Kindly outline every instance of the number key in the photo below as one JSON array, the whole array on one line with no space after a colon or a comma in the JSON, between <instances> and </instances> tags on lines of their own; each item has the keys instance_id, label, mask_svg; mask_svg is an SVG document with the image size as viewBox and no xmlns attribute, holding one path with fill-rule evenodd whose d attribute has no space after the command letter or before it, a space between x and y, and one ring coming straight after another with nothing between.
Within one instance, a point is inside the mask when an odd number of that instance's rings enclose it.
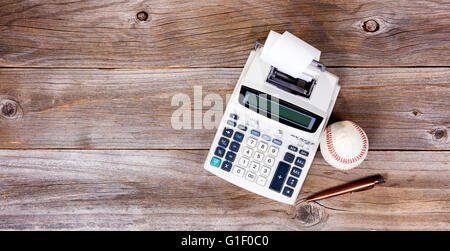
<instances>
[{"instance_id":1,"label":"number key","mask_svg":"<svg viewBox=\"0 0 450 251\"><path fill-rule=\"evenodd\" d=\"M253 148L256 146L257 142L257 140L253 138L250 137L247 141L247 145Z\"/></svg>"},{"instance_id":2,"label":"number key","mask_svg":"<svg viewBox=\"0 0 450 251\"><path fill-rule=\"evenodd\" d=\"M279 149L273 146L272 145L269 149L269 154L271 154L273 156L277 156Z\"/></svg>"},{"instance_id":3,"label":"number key","mask_svg":"<svg viewBox=\"0 0 450 251\"><path fill-rule=\"evenodd\" d=\"M263 142L259 142L258 147L258 148L261 152L265 152L267 150L268 146L267 144Z\"/></svg>"}]
</instances>

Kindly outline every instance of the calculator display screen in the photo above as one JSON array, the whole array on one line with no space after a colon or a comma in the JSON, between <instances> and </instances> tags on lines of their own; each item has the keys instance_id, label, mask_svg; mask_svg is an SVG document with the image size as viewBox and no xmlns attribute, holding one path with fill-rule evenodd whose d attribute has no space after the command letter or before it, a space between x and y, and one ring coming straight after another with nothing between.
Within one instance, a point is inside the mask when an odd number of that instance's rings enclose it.
<instances>
[{"instance_id":1,"label":"calculator display screen","mask_svg":"<svg viewBox=\"0 0 450 251\"><path fill-rule=\"evenodd\" d=\"M310 112L280 99L274 98L269 95L244 86L241 88L241 94L239 100L242 105L258 113L267 117L296 128L311 132L315 131L322 121L322 117L319 116Z\"/></svg>"}]
</instances>

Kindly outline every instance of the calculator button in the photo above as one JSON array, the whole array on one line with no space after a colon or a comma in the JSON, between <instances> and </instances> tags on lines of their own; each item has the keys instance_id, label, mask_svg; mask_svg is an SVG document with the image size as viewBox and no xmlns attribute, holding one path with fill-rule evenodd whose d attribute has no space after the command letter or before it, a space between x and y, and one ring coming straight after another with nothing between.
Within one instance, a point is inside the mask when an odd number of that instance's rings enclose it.
<instances>
[{"instance_id":1,"label":"calculator button","mask_svg":"<svg viewBox=\"0 0 450 251\"><path fill-rule=\"evenodd\" d=\"M273 146L272 145L269 149L269 154L271 154L273 156L277 156L279 149Z\"/></svg>"},{"instance_id":2,"label":"calculator button","mask_svg":"<svg viewBox=\"0 0 450 251\"><path fill-rule=\"evenodd\" d=\"M247 148L245 148L243 152L243 156L244 155L247 157L251 157L251 156L253 152L251 149Z\"/></svg>"},{"instance_id":3,"label":"calculator button","mask_svg":"<svg viewBox=\"0 0 450 251\"><path fill-rule=\"evenodd\" d=\"M224 128L223 132L223 136L225 136L230 138L232 136L233 132L233 130L228 128Z\"/></svg>"},{"instance_id":4,"label":"calculator button","mask_svg":"<svg viewBox=\"0 0 450 251\"><path fill-rule=\"evenodd\" d=\"M266 177L269 176L271 169L269 167L263 166L261 170L261 175L266 176Z\"/></svg>"},{"instance_id":5,"label":"calculator button","mask_svg":"<svg viewBox=\"0 0 450 251\"><path fill-rule=\"evenodd\" d=\"M264 156L265 155L259 152L256 152L254 156L254 159L258 161L259 162L261 162L263 160Z\"/></svg>"},{"instance_id":6,"label":"calculator button","mask_svg":"<svg viewBox=\"0 0 450 251\"><path fill-rule=\"evenodd\" d=\"M260 164L257 163L252 161L250 165L250 170L255 171L253 172L258 172L259 168L260 168Z\"/></svg>"},{"instance_id":7,"label":"calculator button","mask_svg":"<svg viewBox=\"0 0 450 251\"><path fill-rule=\"evenodd\" d=\"M274 158L272 158L268 156L265 158L265 162L263 162L269 166L273 166L274 162L275 162Z\"/></svg>"},{"instance_id":8,"label":"calculator button","mask_svg":"<svg viewBox=\"0 0 450 251\"><path fill-rule=\"evenodd\" d=\"M300 150L300 154L306 156L306 158L309 154L309 152L304 150Z\"/></svg>"},{"instance_id":9,"label":"calculator button","mask_svg":"<svg viewBox=\"0 0 450 251\"><path fill-rule=\"evenodd\" d=\"M227 147L230 141L229 139L222 137L219 139L219 145L225 148Z\"/></svg>"},{"instance_id":10,"label":"calculator button","mask_svg":"<svg viewBox=\"0 0 450 251\"><path fill-rule=\"evenodd\" d=\"M249 160L247 158L241 157L239 161L239 165L245 168L248 166Z\"/></svg>"},{"instance_id":11,"label":"calculator button","mask_svg":"<svg viewBox=\"0 0 450 251\"><path fill-rule=\"evenodd\" d=\"M245 177L246 179L252 182L255 180L256 176L254 173L248 172L247 173Z\"/></svg>"},{"instance_id":12,"label":"calculator button","mask_svg":"<svg viewBox=\"0 0 450 251\"><path fill-rule=\"evenodd\" d=\"M260 132L255 130L251 130L251 134L257 137L261 136L260 135Z\"/></svg>"},{"instance_id":13,"label":"calculator button","mask_svg":"<svg viewBox=\"0 0 450 251\"><path fill-rule=\"evenodd\" d=\"M284 157L284 160L290 163L291 163L293 162L295 157L294 155L290 153L286 153Z\"/></svg>"},{"instance_id":14,"label":"calculator button","mask_svg":"<svg viewBox=\"0 0 450 251\"><path fill-rule=\"evenodd\" d=\"M247 127L244 125L240 124L239 123L238 128L243 131L247 131Z\"/></svg>"},{"instance_id":15,"label":"calculator button","mask_svg":"<svg viewBox=\"0 0 450 251\"><path fill-rule=\"evenodd\" d=\"M284 162L282 162L280 161L276 170L274 176L272 180L269 188L277 192L281 192L282 187L285 181L287 176L290 169L290 165Z\"/></svg>"},{"instance_id":16,"label":"calculator button","mask_svg":"<svg viewBox=\"0 0 450 251\"><path fill-rule=\"evenodd\" d=\"M233 162L235 160L236 156L236 154L230 151L229 150L226 154L225 159L231 162Z\"/></svg>"},{"instance_id":17,"label":"calculator button","mask_svg":"<svg viewBox=\"0 0 450 251\"><path fill-rule=\"evenodd\" d=\"M224 161L222 164L221 169L226 170L224 171L230 172L230 171L232 167L232 163L227 161Z\"/></svg>"},{"instance_id":18,"label":"calculator button","mask_svg":"<svg viewBox=\"0 0 450 251\"><path fill-rule=\"evenodd\" d=\"M294 167L293 168L290 173L292 175L296 177L299 177L301 173L301 169Z\"/></svg>"},{"instance_id":19,"label":"calculator button","mask_svg":"<svg viewBox=\"0 0 450 251\"><path fill-rule=\"evenodd\" d=\"M297 152L298 150L298 148L296 146L290 145L289 144L288 149L291 151Z\"/></svg>"},{"instance_id":20,"label":"calculator button","mask_svg":"<svg viewBox=\"0 0 450 251\"><path fill-rule=\"evenodd\" d=\"M283 195L288 196L286 197L291 197L293 193L293 189L288 187L285 187L283 191Z\"/></svg>"},{"instance_id":21,"label":"calculator button","mask_svg":"<svg viewBox=\"0 0 450 251\"><path fill-rule=\"evenodd\" d=\"M277 145L281 146L282 145L282 141L278 139L273 139L272 142Z\"/></svg>"},{"instance_id":22,"label":"calculator button","mask_svg":"<svg viewBox=\"0 0 450 251\"><path fill-rule=\"evenodd\" d=\"M221 162L221 159L217 158L218 157L213 157L211 160L210 164L216 167L219 167Z\"/></svg>"},{"instance_id":23,"label":"calculator button","mask_svg":"<svg viewBox=\"0 0 450 251\"><path fill-rule=\"evenodd\" d=\"M238 120L239 116L238 118L238 115L234 114L230 114L230 118L235 119L233 120Z\"/></svg>"},{"instance_id":24,"label":"calculator button","mask_svg":"<svg viewBox=\"0 0 450 251\"><path fill-rule=\"evenodd\" d=\"M304 161L306 160L300 157L297 157L295 163L295 165L300 167L304 167L306 161Z\"/></svg>"},{"instance_id":25,"label":"calculator button","mask_svg":"<svg viewBox=\"0 0 450 251\"><path fill-rule=\"evenodd\" d=\"M234 127L236 126L236 122L231 120L229 120L228 119L227 124Z\"/></svg>"},{"instance_id":26,"label":"calculator button","mask_svg":"<svg viewBox=\"0 0 450 251\"><path fill-rule=\"evenodd\" d=\"M230 145L229 149L232 151L237 152L239 151L240 145L240 144L236 142L232 142Z\"/></svg>"},{"instance_id":27,"label":"calculator button","mask_svg":"<svg viewBox=\"0 0 450 251\"><path fill-rule=\"evenodd\" d=\"M239 142L243 142L242 141L244 137L244 134L243 134L239 132L235 132L233 139Z\"/></svg>"},{"instance_id":28,"label":"calculator button","mask_svg":"<svg viewBox=\"0 0 450 251\"><path fill-rule=\"evenodd\" d=\"M258 147L258 148L261 152L265 152L267 150L268 146L268 144L263 142L259 142Z\"/></svg>"},{"instance_id":29,"label":"calculator button","mask_svg":"<svg viewBox=\"0 0 450 251\"><path fill-rule=\"evenodd\" d=\"M225 149L221 147L217 147L215 151L215 155L219 157L223 157L225 153Z\"/></svg>"},{"instance_id":30,"label":"calculator button","mask_svg":"<svg viewBox=\"0 0 450 251\"><path fill-rule=\"evenodd\" d=\"M263 186L266 184L267 179L261 176L259 176L256 181L257 184Z\"/></svg>"},{"instance_id":31,"label":"calculator button","mask_svg":"<svg viewBox=\"0 0 450 251\"><path fill-rule=\"evenodd\" d=\"M267 135L263 134L262 137L263 139L267 141L271 141L271 137Z\"/></svg>"},{"instance_id":32,"label":"calculator button","mask_svg":"<svg viewBox=\"0 0 450 251\"><path fill-rule=\"evenodd\" d=\"M254 147L256 146L257 142L257 140L251 137L247 140L247 145L253 148Z\"/></svg>"},{"instance_id":33,"label":"calculator button","mask_svg":"<svg viewBox=\"0 0 450 251\"><path fill-rule=\"evenodd\" d=\"M245 170L239 167L235 166L233 169L233 172L232 173L238 176L243 177L245 172Z\"/></svg>"},{"instance_id":34,"label":"calculator button","mask_svg":"<svg viewBox=\"0 0 450 251\"><path fill-rule=\"evenodd\" d=\"M297 184L298 180L292 177L289 177L287 181L287 185L288 185L295 188L296 184Z\"/></svg>"}]
</instances>

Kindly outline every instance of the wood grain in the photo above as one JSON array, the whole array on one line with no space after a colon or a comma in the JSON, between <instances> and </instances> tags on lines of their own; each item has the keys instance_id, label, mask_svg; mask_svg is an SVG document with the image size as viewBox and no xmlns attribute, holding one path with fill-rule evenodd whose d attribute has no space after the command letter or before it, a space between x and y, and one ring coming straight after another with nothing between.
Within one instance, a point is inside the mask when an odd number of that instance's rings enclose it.
<instances>
[{"instance_id":1,"label":"wood grain","mask_svg":"<svg viewBox=\"0 0 450 251\"><path fill-rule=\"evenodd\" d=\"M63 0L53 1L28 1L2 0L0 4L0 66L15 67L80 67L84 68L113 67L242 67L255 40L264 40L271 29L281 32L288 30L322 51L322 60L326 65L345 66L450 66L450 21L448 17L450 2L445 0L426 1L354 0L289 1L225 0L192 1L142 0L122 1L118 0L76 1ZM136 14L145 10L149 16L146 21L138 21Z\"/></svg>"},{"instance_id":2,"label":"wood grain","mask_svg":"<svg viewBox=\"0 0 450 251\"><path fill-rule=\"evenodd\" d=\"M450 186L449 152L408 152L384 151L370 152L362 166L349 172L342 172L328 166L318 154L304 185L300 197L304 198L312 193L362 177L379 173L387 177L387 183L371 190L342 196L321 201L321 205L298 203L294 208L259 196L228 183L202 169L203 162L207 152L203 150L141 151L88 151L66 150L1 150L0 155L0 230L57 230L61 229L74 230L294 230L314 229L319 230L450 230Z\"/></svg>"},{"instance_id":3,"label":"wood grain","mask_svg":"<svg viewBox=\"0 0 450 251\"><path fill-rule=\"evenodd\" d=\"M194 99L194 88L202 88L202 98L214 93L222 98L224 108L227 95L231 94L242 69L196 69L142 70L38 69L0 69L0 107L3 99L15 102L18 110L12 117L0 116L0 148L8 149L53 148L100 149L208 149L216 130L212 129L184 129L176 130L172 128L171 117L175 110L180 108L181 104L171 105L172 98L179 94L189 95L191 102L191 106L202 101ZM368 134L371 149L450 150L450 143L448 137L450 112L449 107L450 86L448 81L450 77L449 68L412 68L390 69L368 68L360 69L341 68L330 70L339 76L342 89L333 114L338 119L356 121ZM203 114L212 107L204 105ZM193 114L190 128L194 128Z\"/></svg>"}]
</instances>

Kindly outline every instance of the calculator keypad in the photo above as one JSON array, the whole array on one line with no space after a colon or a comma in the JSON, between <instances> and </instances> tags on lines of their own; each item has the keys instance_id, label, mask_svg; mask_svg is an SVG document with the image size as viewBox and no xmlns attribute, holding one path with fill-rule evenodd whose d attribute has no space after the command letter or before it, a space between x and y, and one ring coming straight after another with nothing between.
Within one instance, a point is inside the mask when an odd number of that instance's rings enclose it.
<instances>
[{"instance_id":1,"label":"calculator keypad","mask_svg":"<svg viewBox=\"0 0 450 251\"><path fill-rule=\"evenodd\" d=\"M292 197L294 190L298 183L298 180L306 163L309 153L305 150L292 145L287 146L286 152L282 152L280 157L280 148L283 143L280 139L267 134L263 134L259 131L251 128L247 128L248 123L239 124L236 129L237 121L240 117L236 114L230 114L229 118L227 122L228 127L224 128L221 136L215 149L214 154L210 162L211 165L233 174L246 180L268 188L285 196Z\"/></svg>"}]
</instances>

